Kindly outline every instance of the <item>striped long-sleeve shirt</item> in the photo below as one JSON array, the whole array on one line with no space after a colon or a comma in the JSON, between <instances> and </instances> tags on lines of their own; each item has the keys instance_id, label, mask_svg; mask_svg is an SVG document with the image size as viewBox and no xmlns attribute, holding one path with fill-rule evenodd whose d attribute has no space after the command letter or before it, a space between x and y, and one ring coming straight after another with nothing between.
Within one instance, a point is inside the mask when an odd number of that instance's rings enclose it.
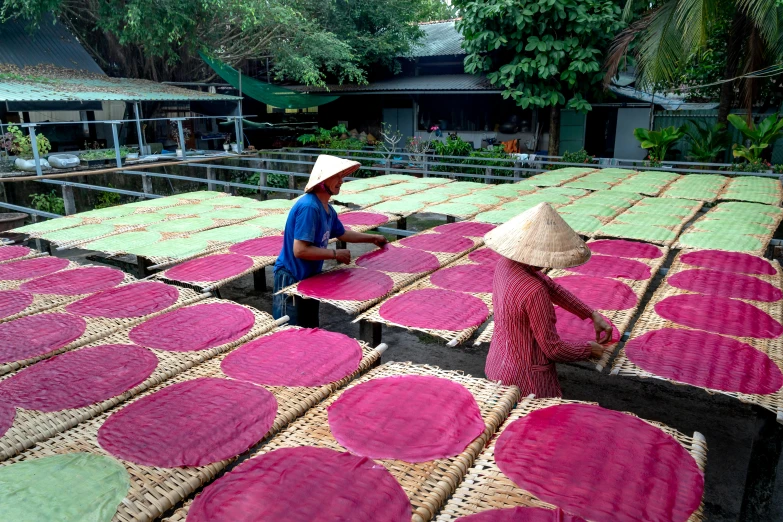
<instances>
[{"instance_id":1,"label":"striped long-sleeve shirt","mask_svg":"<svg viewBox=\"0 0 783 522\"><path fill-rule=\"evenodd\" d=\"M575 345L561 340L556 329L556 319L553 303L583 319L591 317L593 310L571 293L534 268L503 258L497 265L493 285L493 299L495 330L486 363L485 371L487 378L520 387L523 396L534 393L536 397L562 397L554 363L587 359L591 354L590 344Z\"/></svg>"}]
</instances>

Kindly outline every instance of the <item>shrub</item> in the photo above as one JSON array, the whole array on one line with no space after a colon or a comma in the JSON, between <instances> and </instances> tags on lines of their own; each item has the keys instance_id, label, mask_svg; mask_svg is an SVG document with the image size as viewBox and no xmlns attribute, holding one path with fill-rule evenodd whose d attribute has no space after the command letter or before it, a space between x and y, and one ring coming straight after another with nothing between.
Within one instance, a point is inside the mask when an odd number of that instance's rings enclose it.
<instances>
[{"instance_id":1,"label":"shrub","mask_svg":"<svg viewBox=\"0 0 783 522\"><path fill-rule=\"evenodd\" d=\"M63 215L65 214L64 198L58 196L56 192L53 189L50 193L38 194L34 194L30 195L31 205L34 209L47 212Z\"/></svg>"}]
</instances>

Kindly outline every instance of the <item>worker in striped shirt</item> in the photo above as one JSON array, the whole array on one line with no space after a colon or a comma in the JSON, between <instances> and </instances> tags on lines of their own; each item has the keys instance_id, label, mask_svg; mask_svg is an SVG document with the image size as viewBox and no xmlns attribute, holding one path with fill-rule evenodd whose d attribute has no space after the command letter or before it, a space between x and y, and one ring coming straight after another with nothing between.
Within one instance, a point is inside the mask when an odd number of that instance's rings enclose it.
<instances>
[{"instance_id":1,"label":"worker in striped shirt","mask_svg":"<svg viewBox=\"0 0 783 522\"><path fill-rule=\"evenodd\" d=\"M609 342L613 327L599 314L567 290L542 273L541 268L567 268L580 265L588 261L591 255L589 248L548 203L542 203L490 231L484 238L486 245L504 257L497 264L493 281L494 333L486 363L485 371L487 378L520 387L523 396L533 394L538 398L562 396L554 363L600 358L604 351L600 343ZM580 344L570 343L561 339L556 329L555 304L583 319L592 318L597 341L586 341Z\"/></svg>"}]
</instances>

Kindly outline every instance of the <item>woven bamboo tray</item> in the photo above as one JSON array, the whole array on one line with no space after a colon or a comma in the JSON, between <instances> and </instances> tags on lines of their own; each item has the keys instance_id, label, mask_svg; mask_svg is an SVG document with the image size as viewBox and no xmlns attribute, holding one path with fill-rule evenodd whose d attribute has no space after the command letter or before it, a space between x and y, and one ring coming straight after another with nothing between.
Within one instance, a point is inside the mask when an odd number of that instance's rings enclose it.
<instances>
[{"instance_id":1,"label":"woven bamboo tray","mask_svg":"<svg viewBox=\"0 0 783 522\"><path fill-rule=\"evenodd\" d=\"M165 282L184 286L195 289L201 292L210 292L240 278L255 272L275 263L279 256L244 256L251 259L253 263L249 268L237 274L227 278L205 281L183 281L170 277L168 270L154 274L151 278ZM230 253L228 249L225 249L201 258Z\"/></svg>"},{"instance_id":2,"label":"woven bamboo tray","mask_svg":"<svg viewBox=\"0 0 783 522\"><path fill-rule=\"evenodd\" d=\"M671 184L665 191L660 194L660 197L699 200L706 202L714 202L719 197L730 178L721 175L699 174L691 174L683 176ZM715 180L711 188L706 180ZM694 176L701 177L708 176L699 180L695 179Z\"/></svg>"},{"instance_id":3,"label":"woven bamboo tray","mask_svg":"<svg viewBox=\"0 0 783 522\"><path fill-rule=\"evenodd\" d=\"M143 382L119 395L85 407L49 412L22 409L17 407L14 422L5 434L0 437L0 461L12 457L42 441L67 430L159 384L164 381L220 354L227 352L240 345L273 329L278 324L285 321L276 321L268 314L259 311L251 307L245 307L255 315L255 323L248 333L233 341L206 350L185 352L177 352L154 349L143 346L157 357L158 363L152 374ZM130 327L87 344L73 351L78 351L89 347L118 344L126 345L135 344L129 337ZM228 302L219 299L209 298L196 304ZM0 382L11 377L18 372L0 377Z\"/></svg>"},{"instance_id":4,"label":"woven bamboo tray","mask_svg":"<svg viewBox=\"0 0 783 522\"><path fill-rule=\"evenodd\" d=\"M741 234L757 239L760 243L760 248L743 250L736 248L729 249L721 245L713 245L696 247L681 242L680 237L674 247L675 249L692 250L704 249L709 248L719 250L742 252L762 256L766 251L768 246L783 218L783 213L773 216L774 222L771 224L757 224L767 228L768 232L764 234ZM721 214L712 211L718 209L720 204L706 213L691 225L687 232L699 232L704 230L699 228L699 223L711 219ZM732 219L728 216L727 219Z\"/></svg>"},{"instance_id":5,"label":"woven bamboo tray","mask_svg":"<svg viewBox=\"0 0 783 522\"><path fill-rule=\"evenodd\" d=\"M639 237L628 237L628 234L618 234L614 233L610 230L606 231L602 228L595 232L594 237L621 238L638 240L667 247L671 247L676 241L686 224L698 214L704 203L699 200L687 215L683 217L678 225L664 226L654 225L655 227L664 229L669 231L675 236L671 239L667 239L663 240L654 238L644 237L644 234L640 234ZM618 215L611 221L607 224L633 224L623 220L623 216L625 212ZM667 215L665 209L661 209L661 214ZM630 207L628 211L636 207Z\"/></svg>"},{"instance_id":6,"label":"woven bamboo tray","mask_svg":"<svg viewBox=\"0 0 783 522\"><path fill-rule=\"evenodd\" d=\"M663 255L656 259L628 258L645 264L650 267L651 277L645 280L634 280L622 278L612 278L629 286L637 297L637 305L627 310L597 310L610 320L617 329L621 337L628 328L640 306L642 298L666 259L669 251L667 247L662 248ZM602 371L607 365L612 355L615 351L620 341L606 345L603 356L599 359L592 358L587 361L595 365L597 370ZM571 275L584 275L565 269L549 270L548 277L554 278Z\"/></svg>"},{"instance_id":7,"label":"woven bamboo tray","mask_svg":"<svg viewBox=\"0 0 783 522\"><path fill-rule=\"evenodd\" d=\"M769 178L756 178L741 176L739 177L731 178L718 198L721 201L734 201L753 202L773 205L778 206L783 198L783 188L779 179ZM743 190L743 186L757 185Z\"/></svg>"},{"instance_id":8,"label":"woven bamboo tray","mask_svg":"<svg viewBox=\"0 0 783 522\"><path fill-rule=\"evenodd\" d=\"M631 362L623 348L619 352L613 364L611 375L617 375L659 379L676 384L691 386L702 389L711 394L719 393L733 397L745 403L753 404L768 410L776 414L779 422L783 422L783 389L768 395L747 394L710 389L671 380L646 371ZM692 294L696 293L676 288L670 285L664 280L654 294L637 321L629 337L629 341L648 332L664 328L693 330L693 329L664 319L655 312L654 306L669 296ZM724 334L716 334L743 342L764 353L783 371L783 337L772 339L763 339L748 337L736 337ZM740 299L736 299L753 305L767 313L778 321L783 316L783 300L771 303ZM687 266L680 262L676 269ZM776 286L781 286L779 277ZM709 365L709 360L704 362Z\"/></svg>"},{"instance_id":9,"label":"woven bamboo tray","mask_svg":"<svg viewBox=\"0 0 783 522\"><path fill-rule=\"evenodd\" d=\"M314 298L304 295L298 291L298 283L283 289L278 292L307 299L316 299L342 310L351 315L359 314L403 288L424 277L428 276L430 272L422 272L413 274L381 271L392 279L393 283L392 289L384 295L373 299L362 301L338 300ZM472 240L474 244L470 249L457 253L447 253L429 252L438 259L441 268L445 266L482 245L484 240L472 238L467 238ZM357 265L353 259L349 265L339 265L325 273L345 268L365 269ZM408 248L396 241L389 244L402 248ZM418 235L429 233L426 231Z\"/></svg>"},{"instance_id":10,"label":"woven bamboo tray","mask_svg":"<svg viewBox=\"0 0 783 522\"><path fill-rule=\"evenodd\" d=\"M47 253L41 252L29 247L24 248L29 248L29 252L23 256L17 257L12 259L0 260L0 264L8 263L9 262L22 260L45 256L49 255ZM14 246L18 245L4 245L0 246L0 250Z\"/></svg>"},{"instance_id":11,"label":"woven bamboo tray","mask_svg":"<svg viewBox=\"0 0 783 522\"><path fill-rule=\"evenodd\" d=\"M489 444L478 456L462 482L436 518L435 522L451 522L465 516L489 510L517 507L533 507L553 509L557 507L544 502L519 487L501 472L495 460L495 449L498 436L513 422L539 409L562 404L595 404L585 402L556 399L541 399L525 398L512 410L506 421ZM703 436L696 431L691 438L661 423L640 419L672 436L692 456L700 470L704 473L706 466L707 443ZM691 515L688 522L699 522L704 519L702 502L698 510ZM636 416L625 411L627 415Z\"/></svg>"},{"instance_id":12,"label":"woven bamboo tray","mask_svg":"<svg viewBox=\"0 0 783 522\"><path fill-rule=\"evenodd\" d=\"M494 320L490 320L486 325L485 329L479 334L474 342L474 346L478 346L482 344L491 342L492 337L494 333Z\"/></svg>"},{"instance_id":13,"label":"woven bamboo tray","mask_svg":"<svg viewBox=\"0 0 783 522\"><path fill-rule=\"evenodd\" d=\"M485 431L460 454L454 457L419 463L411 463L399 460L378 460L395 478L409 497L412 507L412 522L424 522L430 520L454 491L485 445L505 419L519 398L519 390L513 386L506 386L453 371L446 371L434 366L416 365L409 363L390 362L372 370L343 390L333 394L328 399L314 407L303 416L262 446L253 456L263 455L277 449L307 446L327 448L343 452L347 450L336 441L329 428L326 410L346 389L377 378L405 375L418 375L445 378L460 384L469 390L476 400L485 423ZM181 522L186 520L191 503L189 502L164 521L169 522Z\"/></svg>"},{"instance_id":14,"label":"woven bamboo tray","mask_svg":"<svg viewBox=\"0 0 783 522\"><path fill-rule=\"evenodd\" d=\"M24 283L36 278L35 276L31 278L18 279L10 280L12 279L4 280L0 279L0 290L11 289L15 288ZM68 270L78 268L82 266L72 261L68 261L68 264L61 269L56 271L57 272L64 270ZM47 257L45 256L36 256L39 257ZM18 260L12 260L15 261L20 261Z\"/></svg>"},{"instance_id":15,"label":"woven bamboo tray","mask_svg":"<svg viewBox=\"0 0 783 522\"><path fill-rule=\"evenodd\" d=\"M431 283L431 274L422 280L416 282L385 299L357 317L353 322L364 320L375 323L402 328L411 331L419 331L446 340L453 347L467 340L481 325L476 326L457 331L443 330L413 327L403 325L384 319L379 313L380 308L388 300L411 291L427 288L436 289L441 288ZM488 308L488 318L493 314L492 293L483 293L461 292L479 298ZM444 269L462 265L478 265L465 256L458 259L442 267ZM448 314L448 310L442 310L442 314Z\"/></svg>"},{"instance_id":16,"label":"woven bamboo tray","mask_svg":"<svg viewBox=\"0 0 783 522\"><path fill-rule=\"evenodd\" d=\"M34 363L88 344L108 336L120 330L134 326L146 320L169 311L200 301L207 296L185 288L174 287L179 295L177 301L171 306L157 312L145 316L129 318L112 318L82 317L86 324L86 328L83 334L63 347L41 355L25 359L10 362L0 363L0 376ZM66 304L49 310L43 313L54 313L72 315L65 310Z\"/></svg>"},{"instance_id":17,"label":"woven bamboo tray","mask_svg":"<svg viewBox=\"0 0 783 522\"><path fill-rule=\"evenodd\" d=\"M131 487L126 497L119 505L113 520L119 522L144 522L154 520L196 491L200 487L211 481L233 461L236 457L207 465L195 467L165 468L140 465L120 459L130 476ZM363 357L358 370L340 381L319 387L280 387L262 386L274 395L278 405L277 413L273 425L263 440L267 440L294 420L325 399L333 392L365 372L376 363L386 345L372 350L362 343ZM100 446L97 440L98 430L114 411L107 411L92 419L42 442L15 457L2 462L0 466L37 458L77 452L83 452L115 458ZM222 355L192 368L150 389L131 400L129 405L168 386L204 377L227 378L220 369L220 363L228 353Z\"/></svg>"},{"instance_id":18,"label":"woven bamboo tray","mask_svg":"<svg viewBox=\"0 0 783 522\"><path fill-rule=\"evenodd\" d=\"M6 322L21 317L38 313L43 312L56 307L63 306L88 296L94 292L87 292L89 293L70 295L39 293L32 293L33 300L25 309L7 317L0 318L0 323ZM122 281L114 286L120 286L132 283L138 281L135 277L129 274L125 273ZM80 265L67 270L80 270L87 267L91 267L96 265ZM17 290L21 283L13 287L5 288L5 290Z\"/></svg>"}]
</instances>

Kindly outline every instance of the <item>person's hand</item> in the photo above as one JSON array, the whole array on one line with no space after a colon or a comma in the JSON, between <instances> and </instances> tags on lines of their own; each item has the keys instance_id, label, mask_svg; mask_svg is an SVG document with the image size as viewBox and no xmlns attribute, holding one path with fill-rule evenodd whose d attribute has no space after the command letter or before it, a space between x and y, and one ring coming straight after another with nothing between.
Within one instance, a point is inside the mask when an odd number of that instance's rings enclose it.
<instances>
[{"instance_id":1,"label":"person's hand","mask_svg":"<svg viewBox=\"0 0 783 522\"><path fill-rule=\"evenodd\" d=\"M612 326L606 319L597 312L593 312L592 318L596 335L596 342L603 344L611 340L613 331Z\"/></svg>"},{"instance_id":2,"label":"person's hand","mask_svg":"<svg viewBox=\"0 0 783 522\"><path fill-rule=\"evenodd\" d=\"M337 249L335 258L339 263L348 264L351 262L351 252L347 249Z\"/></svg>"},{"instance_id":3,"label":"person's hand","mask_svg":"<svg viewBox=\"0 0 783 522\"><path fill-rule=\"evenodd\" d=\"M603 355L605 350L603 346L593 341L590 341L591 354L591 358L600 359Z\"/></svg>"},{"instance_id":4,"label":"person's hand","mask_svg":"<svg viewBox=\"0 0 783 522\"><path fill-rule=\"evenodd\" d=\"M378 236L374 237L372 242L378 247L382 247L388 243L388 240L382 235L376 235Z\"/></svg>"}]
</instances>

